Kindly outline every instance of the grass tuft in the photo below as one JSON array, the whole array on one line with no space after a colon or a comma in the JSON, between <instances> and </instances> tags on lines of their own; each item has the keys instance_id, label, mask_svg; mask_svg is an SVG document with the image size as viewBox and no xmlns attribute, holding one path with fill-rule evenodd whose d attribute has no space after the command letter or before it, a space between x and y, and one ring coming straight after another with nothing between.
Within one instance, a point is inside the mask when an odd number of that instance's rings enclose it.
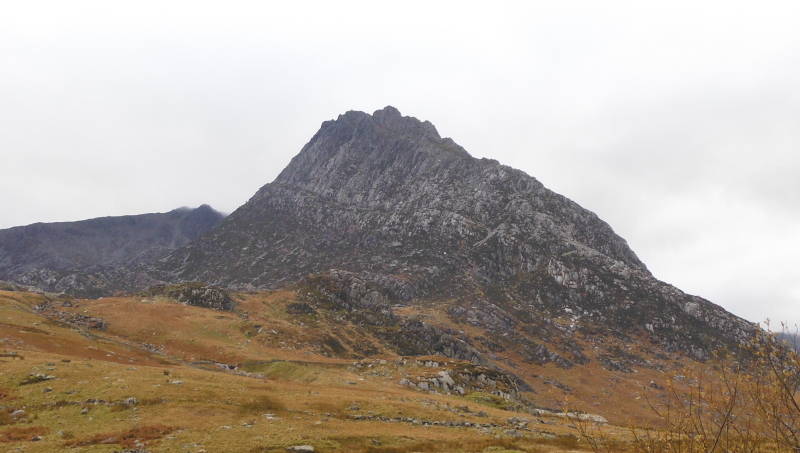
<instances>
[{"instance_id":1,"label":"grass tuft","mask_svg":"<svg viewBox=\"0 0 800 453\"><path fill-rule=\"evenodd\" d=\"M88 438L70 440L64 443L64 447L76 447L92 445L113 444L128 448L135 448L137 442L145 443L149 441L156 440L178 429L178 428L159 424L133 428L125 431L96 434Z\"/></svg>"},{"instance_id":2,"label":"grass tuft","mask_svg":"<svg viewBox=\"0 0 800 453\"><path fill-rule=\"evenodd\" d=\"M0 443L4 443L31 440L35 437L44 435L49 431L48 428L41 426L33 426L31 427L12 427L0 432Z\"/></svg>"},{"instance_id":3,"label":"grass tuft","mask_svg":"<svg viewBox=\"0 0 800 453\"><path fill-rule=\"evenodd\" d=\"M11 425L12 425L16 423L16 421L10 414L13 409L14 408L8 408L0 410L0 426Z\"/></svg>"},{"instance_id":4,"label":"grass tuft","mask_svg":"<svg viewBox=\"0 0 800 453\"><path fill-rule=\"evenodd\" d=\"M16 399L20 399L20 397L13 395L13 390L7 387L0 387L0 401L8 401Z\"/></svg>"},{"instance_id":5,"label":"grass tuft","mask_svg":"<svg viewBox=\"0 0 800 453\"><path fill-rule=\"evenodd\" d=\"M238 405L240 411L247 413L257 413L281 411L286 410L286 408L284 404L269 397L262 395Z\"/></svg>"}]
</instances>

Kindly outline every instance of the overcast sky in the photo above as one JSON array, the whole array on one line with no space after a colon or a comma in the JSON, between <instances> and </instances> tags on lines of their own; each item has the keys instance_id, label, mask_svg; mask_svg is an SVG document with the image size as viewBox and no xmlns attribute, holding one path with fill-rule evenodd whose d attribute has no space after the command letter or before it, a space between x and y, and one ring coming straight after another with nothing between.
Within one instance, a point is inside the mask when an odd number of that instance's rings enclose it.
<instances>
[{"instance_id":1,"label":"overcast sky","mask_svg":"<svg viewBox=\"0 0 800 453\"><path fill-rule=\"evenodd\" d=\"M657 278L710 300L748 320L800 321L800 2L770 2L612 2L536 2L272 2L126 2L1 2L0 12L0 227L153 212L206 203L226 213L234 210L278 174L324 122L350 109L371 112L391 104L406 115L429 121L476 157L489 157L522 170L602 217L628 242Z\"/></svg>"}]
</instances>

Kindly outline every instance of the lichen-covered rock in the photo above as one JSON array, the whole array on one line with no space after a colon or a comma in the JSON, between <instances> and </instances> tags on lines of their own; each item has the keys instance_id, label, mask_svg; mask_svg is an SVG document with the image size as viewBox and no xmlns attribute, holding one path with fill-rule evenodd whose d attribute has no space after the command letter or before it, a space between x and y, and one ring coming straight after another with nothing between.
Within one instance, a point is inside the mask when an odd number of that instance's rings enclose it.
<instances>
[{"instance_id":1,"label":"lichen-covered rock","mask_svg":"<svg viewBox=\"0 0 800 453\"><path fill-rule=\"evenodd\" d=\"M408 355L439 355L454 359L467 361L479 365L488 365L488 360L485 355L467 342L464 337L454 330L413 319L407 319L400 325L394 337L389 339L396 348L399 354Z\"/></svg>"},{"instance_id":2,"label":"lichen-covered rock","mask_svg":"<svg viewBox=\"0 0 800 453\"><path fill-rule=\"evenodd\" d=\"M145 294L149 296L165 296L176 300L181 303L189 305L223 311L231 311L235 309L236 305L228 292L220 288L200 282L190 282L176 285L160 285L150 288Z\"/></svg>"},{"instance_id":3,"label":"lichen-covered rock","mask_svg":"<svg viewBox=\"0 0 800 453\"><path fill-rule=\"evenodd\" d=\"M393 323L395 319L386 291L375 284L367 282L353 273L340 270L331 270L325 273L310 275L305 279L307 283L315 288L320 294L333 303L337 309L342 309L351 313L357 313L370 323L376 325Z\"/></svg>"},{"instance_id":4,"label":"lichen-covered rock","mask_svg":"<svg viewBox=\"0 0 800 453\"><path fill-rule=\"evenodd\" d=\"M471 393L478 392L494 395L506 400L517 402L523 402L520 392L520 387L524 387L524 391L532 391L530 387L516 375L492 365L488 366L479 365L472 362L439 356L420 356L404 357L400 356L393 361L381 360L363 360L353 363L354 369L371 369L375 372L382 368L388 368L393 372L400 369L403 377L398 380L399 385L440 394L450 394L463 396Z\"/></svg>"}]
</instances>

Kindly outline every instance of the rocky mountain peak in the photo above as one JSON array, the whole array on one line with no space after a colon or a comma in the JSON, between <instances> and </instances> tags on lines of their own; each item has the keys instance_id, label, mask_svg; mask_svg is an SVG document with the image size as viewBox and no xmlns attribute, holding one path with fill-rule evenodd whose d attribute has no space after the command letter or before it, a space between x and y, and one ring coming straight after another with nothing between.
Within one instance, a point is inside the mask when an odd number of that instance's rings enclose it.
<instances>
[{"instance_id":1,"label":"rocky mountain peak","mask_svg":"<svg viewBox=\"0 0 800 453\"><path fill-rule=\"evenodd\" d=\"M387 107L371 115L361 112L351 111L339 116L337 120L325 122L317 133L276 179L274 183L290 186L336 200L341 203L354 203L374 207L396 194L399 185L413 184L416 177L430 175L456 161L470 158L469 154L450 139L442 139L432 124L412 117L403 117L395 107Z\"/></svg>"},{"instance_id":2,"label":"rocky mountain peak","mask_svg":"<svg viewBox=\"0 0 800 453\"><path fill-rule=\"evenodd\" d=\"M262 187L255 196L220 224L218 228L157 264L159 278L166 280L200 280L224 286L275 287L300 280L309 274L335 269L371 274L367 280L382 282L404 300L424 293L448 276L460 276L469 269L467 280L497 281L523 273L531 273L563 254L609 261L649 274L646 268L622 238L593 213L544 187L540 182L525 173L488 159L475 159L451 139L441 138L432 124L401 115L393 106L369 114L351 111L325 123L275 181Z\"/></svg>"}]
</instances>

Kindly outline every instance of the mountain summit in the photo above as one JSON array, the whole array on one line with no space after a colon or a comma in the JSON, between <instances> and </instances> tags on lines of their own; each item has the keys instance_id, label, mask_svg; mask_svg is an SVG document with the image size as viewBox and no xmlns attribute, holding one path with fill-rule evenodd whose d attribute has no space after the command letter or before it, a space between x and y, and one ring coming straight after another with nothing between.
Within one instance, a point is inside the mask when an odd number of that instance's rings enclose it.
<instances>
[{"instance_id":1,"label":"mountain summit","mask_svg":"<svg viewBox=\"0 0 800 453\"><path fill-rule=\"evenodd\" d=\"M567 366L589 360L570 340L576 329L597 329L628 337L645 336L667 350L687 352L702 359L715 347L738 342L752 332L752 325L704 299L688 295L654 278L623 239L593 213L547 189L533 177L492 160L473 158L450 138L441 138L433 124L404 116L391 106L370 114L352 111L326 123L274 181L262 187L250 200L209 232L157 262L150 275L165 281L198 280L237 289L279 288L302 280L331 297L344 301L355 296L357 306L368 293L384 301L380 313L386 323L395 323L390 305L440 304L450 320L487 329L496 348L518 347L524 360L539 363L554 361ZM446 346L430 346L418 352L446 354ZM534 340L549 338L560 352L551 351ZM552 321L567 316L566 326Z\"/></svg>"},{"instance_id":2,"label":"mountain summit","mask_svg":"<svg viewBox=\"0 0 800 453\"><path fill-rule=\"evenodd\" d=\"M231 286L275 287L296 281L308 274L334 268L392 276L404 274L402 281L415 280L424 288L428 275L461 274L468 268L472 276L487 281L536 270L551 255L580 249L582 253L605 256L644 271L646 267L611 228L592 213L550 191L533 177L489 159L475 159L449 138L441 138L432 124L403 116L391 106L370 115L351 111L324 125L272 184L267 184L207 238L173 254L164 269L174 268L178 279L194 278ZM205 258L226 264L217 267L206 265Z\"/></svg>"}]
</instances>

